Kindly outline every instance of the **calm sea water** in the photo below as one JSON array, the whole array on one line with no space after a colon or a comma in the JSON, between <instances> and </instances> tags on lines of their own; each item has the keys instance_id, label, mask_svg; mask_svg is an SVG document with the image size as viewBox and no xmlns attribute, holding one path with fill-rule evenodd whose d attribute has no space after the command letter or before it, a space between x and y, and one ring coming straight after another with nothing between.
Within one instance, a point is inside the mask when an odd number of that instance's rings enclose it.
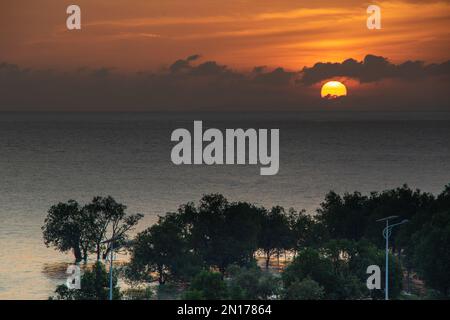
<instances>
[{"instance_id":1,"label":"calm sea water","mask_svg":"<svg viewBox=\"0 0 450 320\"><path fill-rule=\"evenodd\" d=\"M48 209L52 204L70 199L87 202L95 195L111 195L127 205L130 213L142 212L146 217L140 224L139 231L154 222L157 216L176 209L183 202L198 200L204 193L221 192L231 200L245 200L267 206L278 204L286 207L303 208L312 214L323 199L325 193L330 190L341 192L358 190L364 192L377 191L405 184L438 194L450 180L450 113L327 113L237 114L162 114L54 114L0 113L0 299L46 299L58 283L63 283L65 266L72 261L72 255L65 255L45 247L42 240L41 228ZM174 166L170 160L170 134L174 129L182 127L192 130L194 120L203 120L204 127L229 128L280 128L280 170L277 176L259 176L259 166Z\"/></svg>"}]
</instances>

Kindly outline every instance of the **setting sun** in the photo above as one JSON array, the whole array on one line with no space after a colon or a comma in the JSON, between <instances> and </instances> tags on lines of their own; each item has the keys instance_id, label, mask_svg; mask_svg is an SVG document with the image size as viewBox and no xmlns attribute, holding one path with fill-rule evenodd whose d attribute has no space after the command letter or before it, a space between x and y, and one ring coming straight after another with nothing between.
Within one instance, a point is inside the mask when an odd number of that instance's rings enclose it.
<instances>
[{"instance_id":1,"label":"setting sun","mask_svg":"<svg viewBox=\"0 0 450 320\"><path fill-rule=\"evenodd\" d=\"M323 98L330 99L334 99L342 96L346 96L347 95L347 91L346 86L342 83L338 81L329 81L324 84L321 89L321 97Z\"/></svg>"}]
</instances>

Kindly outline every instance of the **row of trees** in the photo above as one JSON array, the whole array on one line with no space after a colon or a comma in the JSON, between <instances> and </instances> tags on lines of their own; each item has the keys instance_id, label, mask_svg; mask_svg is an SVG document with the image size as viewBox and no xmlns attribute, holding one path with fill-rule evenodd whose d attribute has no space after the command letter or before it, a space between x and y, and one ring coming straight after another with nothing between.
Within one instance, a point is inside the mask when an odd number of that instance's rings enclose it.
<instances>
[{"instance_id":1,"label":"row of trees","mask_svg":"<svg viewBox=\"0 0 450 320\"><path fill-rule=\"evenodd\" d=\"M194 276L187 291L181 296L186 299L277 299L302 300L325 299L380 299L384 296L380 290L370 291L366 285L367 276L366 271L368 265L375 264L382 265L385 253L367 242L339 241L329 241L322 249L305 248L300 250L294 259L281 273L281 277L277 277L254 266L240 267L232 264L227 270L225 279L220 272L203 270ZM391 295L395 297L399 295L401 288L401 268L397 257L391 256L390 275Z\"/></svg>"},{"instance_id":2,"label":"row of trees","mask_svg":"<svg viewBox=\"0 0 450 320\"><path fill-rule=\"evenodd\" d=\"M450 277L446 273L450 265L450 185L438 196L411 189L406 186L366 196L357 192L341 196L333 192L328 193L314 216L308 215L303 211L287 210L278 206L268 209L245 202L230 202L220 194L205 195L197 205L190 203L180 206L179 210L158 218L158 222L138 234L132 242L126 242L127 232L136 225L141 215L126 216L124 207L110 198L94 198L93 202L83 207L72 201L54 206L50 210L43 229L45 242L63 251L73 250L76 260L86 259L89 252L96 253L98 261L108 253L108 246L104 246L105 238L117 238L120 245L124 245L131 255L130 261L122 271L126 279L133 283L146 283L157 281L161 287L168 283L188 285L184 298L210 298L208 286L215 286L218 278L222 288L220 298L235 298L239 296L251 299L274 297L293 299L318 298L341 299L377 298L383 296L380 291L369 292L365 286L367 266L374 264L384 267L384 244L381 232L383 226L375 220L390 215L398 215L400 219L410 219L409 223L396 230L392 236L390 280L391 296L396 297L401 291L402 275L400 260L408 272L416 271L425 281L428 286L436 290L443 296L449 296ZM255 265L256 257L262 255L265 259L265 270L269 267L271 258L284 254L294 255L294 259L283 271L279 282ZM262 284L261 288L248 288L245 279L252 279L251 284Z\"/></svg>"},{"instance_id":3,"label":"row of trees","mask_svg":"<svg viewBox=\"0 0 450 320\"><path fill-rule=\"evenodd\" d=\"M193 276L199 269L210 268L216 269L223 274L230 265L247 266L252 264L258 251L264 253L267 269L272 256L287 251L297 251L305 246L307 241L312 241L314 228L314 220L302 211L298 212L291 210L287 212L281 207L275 207L270 210L244 202L230 202L221 194L209 194L202 198L197 207L192 202L181 206L177 212L169 213L159 219L157 223L144 231L138 234L131 248L130 274L144 277L153 272L158 274L158 280L161 285L169 278L183 281Z\"/></svg>"},{"instance_id":4,"label":"row of trees","mask_svg":"<svg viewBox=\"0 0 450 320\"><path fill-rule=\"evenodd\" d=\"M438 291L442 296L450 296L450 277L448 271L450 264L450 185L446 186L443 191L436 197L432 194L410 189L405 185L400 188L389 190L379 193L372 193L368 196L362 195L358 192L341 196L333 192L328 193L315 218L324 230L326 237L330 239L347 239L357 241L364 239L382 248L384 244L384 240L380 235L381 226L374 221L387 216L398 215L398 220L409 219L408 223L399 228L394 229L391 238L391 251L400 256L409 276L412 271L416 271L425 281L428 286Z\"/></svg>"},{"instance_id":5,"label":"row of trees","mask_svg":"<svg viewBox=\"0 0 450 320\"><path fill-rule=\"evenodd\" d=\"M321 250L309 248L302 249L291 263L282 271L281 275L267 272L258 267L255 262L246 266L231 265L226 269L224 274L214 270L206 268L200 269L187 281L188 287L179 294L173 294L177 290L172 290L170 298L179 297L190 300L223 299L245 300L278 299L300 299L304 300L321 299L347 299L382 298L384 294L380 291L369 291L365 285L366 273L366 266L372 264L381 264L384 259L384 252L365 242L356 243L349 241L331 241ZM91 270L84 271L81 281L81 289L77 290L68 289L65 284L58 286L52 299L69 300L107 299L109 294L109 277L104 265L98 261L93 265ZM113 299L148 299L154 297L154 291L147 289L129 289L122 292L117 285L118 276L116 271L113 280ZM391 296L396 296L400 293L401 273L399 261L391 255L390 277ZM174 281L159 285L158 296L163 297L164 288L174 286ZM121 276L129 276L120 272ZM126 268L119 271L130 270Z\"/></svg>"}]
</instances>

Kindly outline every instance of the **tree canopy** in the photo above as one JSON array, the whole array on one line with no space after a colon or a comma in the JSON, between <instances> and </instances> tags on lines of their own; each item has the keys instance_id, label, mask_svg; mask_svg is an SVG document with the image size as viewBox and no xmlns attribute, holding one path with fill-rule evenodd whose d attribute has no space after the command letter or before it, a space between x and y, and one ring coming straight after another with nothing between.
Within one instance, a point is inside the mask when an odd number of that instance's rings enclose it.
<instances>
[{"instance_id":1,"label":"tree canopy","mask_svg":"<svg viewBox=\"0 0 450 320\"><path fill-rule=\"evenodd\" d=\"M122 204L118 203L111 196L105 197L97 197L93 198L92 202L82 207L75 200L70 200L66 203L59 203L51 207L42 227L44 242L47 246L52 246L59 251L66 252L72 250L75 258L76 263L82 260L86 262L89 253L95 253L97 260L105 259L111 249L111 238L114 242L114 246L116 249L122 246L128 238L128 233L136 226L138 222L143 216L143 214L127 215L125 211L127 207Z\"/></svg>"},{"instance_id":2,"label":"tree canopy","mask_svg":"<svg viewBox=\"0 0 450 320\"><path fill-rule=\"evenodd\" d=\"M269 209L246 202L230 202L222 194L205 194L197 204L189 202L180 206L178 210L159 217L156 223L136 235L133 240L129 241L130 232L142 218L141 214L127 215L125 205L117 202L111 197L96 197L84 207L73 200L51 206L42 228L45 244L63 252L73 251L76 262L86 261L89 254L94 254L97 260L103 260L111 249L108 240L114 238L114 246L120 247L125 244L130 253L130 260L122 270L128 280L147 283L157 281L161 289L169 283L188 287L183 297L191 299L270 299L274 298L297 299L382 299L384 295L385 244L382 234L384 225L375 220L395 214L398 220L408 219L408 223L394 229L389 244L389 278L390 298L400 297L404 272L408 277L413 271L424 280L427 288L435 290L442 297L450 296L450 278L447 271L450 267L450 184L437 196L405 186L366 195L357 192L340 194L330 191L314 215L307 214L304 210L285 209L276 205ZM372 264L381 268L381 290L370 290L366 287L367 269ZM270 265L270 259L283 253L292 257L279 272ZM87 287L83 297L93 297L92 290L101 297L101 291L92 289L93 275L88 273L84 277ZM74 298L73 293L60 286L58 293L60 297ZM258 261L265 269L260 269Z\"/></svg>"}]
</instances>

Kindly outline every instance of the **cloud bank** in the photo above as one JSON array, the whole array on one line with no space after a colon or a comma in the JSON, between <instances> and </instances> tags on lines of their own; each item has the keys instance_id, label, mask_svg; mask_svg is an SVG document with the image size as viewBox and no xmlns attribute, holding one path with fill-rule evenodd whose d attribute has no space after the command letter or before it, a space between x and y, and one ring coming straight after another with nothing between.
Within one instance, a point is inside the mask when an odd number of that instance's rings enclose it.
<instances>
[{"instance_id":1,"label":"cloud bank","mask_svg":"<svg viewBox=\"0 0 450 320\"><path fill-rule=\"evenodd\" d=\"M435 64L425 65L423 61L407 61L397 65L389 62L387 58L379 56L367 55L364 60L359 62L354 59L348 59L340 63L316 63L312 68L304 68L302 72L303 76L301 82L307 84L312 84L334 77L347 77L356 79L363 83L378 81L389 78L406 79L422 79L426 77L439 75L450 76L450 61L440 64Z\"/></svg>"},{"instance_id":2,"label":"cloud bank","mask_svg":"<svg viewBox=\"0 0 450 320\"><path fill-rule=\"evenodd\" d=\"M289 71L279 67L270 70L264 66L258 66L249 71L238 71L214 61L204 60L200 55L196 54L176 61L170 65L157 71L142 71L134 73L123 73L113 68L81 68L71 71L39 70L20 67L9 63L0 63L0 110L5 111L207 111L248 111L313 110L332 108L350 110L412 110L416 111L439 110L450 110L450 101L447 93L450 76L450 61L439 64L426 64L420 61L408 61L398 64L394 64L384 57L368 55L361 61L348 59L340 63L317 62L313 67L306 67L298 71ZM320 99L320 85L331 78L345 82L349 90L349 94L346 98L331 102Z\"/></svg>"}]
</instances>

